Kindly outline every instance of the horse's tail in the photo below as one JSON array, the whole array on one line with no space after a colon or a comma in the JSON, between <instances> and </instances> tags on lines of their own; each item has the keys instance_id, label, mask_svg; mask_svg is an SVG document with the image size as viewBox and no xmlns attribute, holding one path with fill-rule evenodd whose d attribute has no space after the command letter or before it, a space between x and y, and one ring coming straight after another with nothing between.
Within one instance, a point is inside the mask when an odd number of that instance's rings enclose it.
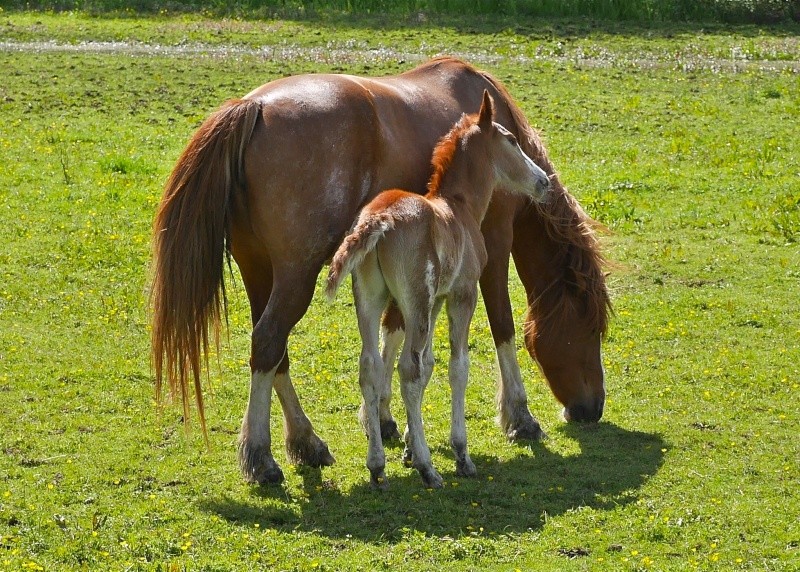
<instances>
[{"instance_id":1,"label":"horse's tail","mask_svg":"<svg viewBox=\"0 0 800 572\"><path fill-rule=\"evenodd\" d=\"M333 300L341 283L364 259L376 246L378 242L386 233L394 227L394 221L390 214L384 211L360 216L355 227L345 238L334 255L329 268L326 285L326 295L329 301Z\"/></svg>"},{"instance_id":2,"label":"horse's tail","mask_svg":"<svg viewBox=\"0 0 800 572\"><path fill-rule=\"evenodd\" d=\"M229 257L229 211L233 194L244 188L243 157L259 114L261 104L252 100L234 100L227 103L203 122L182 153L167 182L153 225L153 272L150 296L152 328L151 336L156 398L160 402L165 378L172 397L181 396L185 422L189 417L190 375L193 380L195 398L204 435L206 430L200 379L201 355L208 360L210 330L218 348L221 318L227 316L227 303L223 276L226 253Z\"/></svg>"}]
</instances>

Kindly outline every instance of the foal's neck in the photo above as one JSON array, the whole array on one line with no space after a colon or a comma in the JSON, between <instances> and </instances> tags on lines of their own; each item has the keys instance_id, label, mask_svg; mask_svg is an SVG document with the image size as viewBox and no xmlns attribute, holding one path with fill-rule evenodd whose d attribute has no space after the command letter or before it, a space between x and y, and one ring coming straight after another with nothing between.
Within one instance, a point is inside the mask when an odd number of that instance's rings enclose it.
<instances>
[{"instance_id":1,"label":"foal's neck","mask_svg":"<svg viewBox=\"0 0 800 572\"><path fill-rule=\"evenodd\" d=\"M481 168L460 150L455 152L448 166L429 182L429 189L426 197L430 199L437 198L444 200L457 217L470 216L480 225L486 213L491 198L493 178L491 168Z\"/></svg>"}]
</instances>

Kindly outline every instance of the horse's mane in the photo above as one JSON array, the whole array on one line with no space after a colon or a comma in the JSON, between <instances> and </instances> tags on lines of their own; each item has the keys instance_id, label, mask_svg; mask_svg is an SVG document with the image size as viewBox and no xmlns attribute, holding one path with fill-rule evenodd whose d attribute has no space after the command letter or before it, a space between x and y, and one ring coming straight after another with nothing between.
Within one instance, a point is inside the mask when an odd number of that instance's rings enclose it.
<instances>
[{"instance_id":1,"label":"horse's mane","mask_svg":"<svg viewBox=\"0 0 800 572\"><path fill-rule=\"evenodd\" d=\"M536 209L549 237L557 247L552 253L552 267L564 271L536 299L528 301L538 326L532 320L529 326L542 331L545 322L562 320L575 311L574 301L567 294L582 294L584 316L589 322L589 326L604 335L607 330L611 305L603 269L607 261L601 251L597 231L606 228L587 215L577 201L568 191L560 180L540 136L529 124L526 118L502 83L486 72L475 70L495 88L511 113L515 126L507 126L515 131L522 148L548 175L551 181L551 199L542 204L532 203L530 207ZM551 309L545 315L534 311L546 296L549 303L540 305Z\"/></svg>"},{"instance_id":2,"label":"horse's mane","mask_svg":"<svg viewBox=\"0 0 800 572\"><path fill-rule=\"evenodd\" d=\"M431 163L433 171L431 176L427 184L428 195L435 195L440 189L444 176L450 165L457 150L458 144L462 137L476 121L476 115L463 114L459 120L450 130L446 135L439 139L433 151Z\"/></svg>"}]
</instances>

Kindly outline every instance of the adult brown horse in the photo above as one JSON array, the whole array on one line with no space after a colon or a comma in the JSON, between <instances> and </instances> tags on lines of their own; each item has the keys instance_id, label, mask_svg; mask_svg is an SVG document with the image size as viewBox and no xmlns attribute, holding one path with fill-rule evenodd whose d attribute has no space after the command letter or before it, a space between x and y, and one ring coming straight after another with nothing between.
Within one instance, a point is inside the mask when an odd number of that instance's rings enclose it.
<instances>
[{"instance_id":1,"label":"adult brown horse","mask_svg":"<svg viewBox=\"0 0 800 572\"><path fill-rule=\"evenodd\" d=\"M508 290L509 256L513 257L528 298L524 343L541 368L568 420L595 421L602 416L605 394L600 344L607 325L609 302L599 249L591 220L561 184L539 138L503 86L490 75L454 58L439 58L398 76L370 79L347 75L316 74L288 77L267 84L213 113L193 136L170 176L154 224L154 272L152 288L152 346L157 392L160 396L165 378L171 393L181 395L186 417L192 391L205 427L200 379L202 357L216 339L227 306L223 279L226 251L238 264L250 303L253 322L250 395L240 434L238 459L245 479L255 483L279 482L284 477L271 452L270 407L273 387L282 405L287 454L292 461L319 467L335 461L304 413L289 377L288 335L310 305L319 272L344 237L360 208L384 188L403 188L423 193L431 173L430 156L437 141L463 113L479 108L484 89L496 100L496 121L517 136L524 151L551 176L552 197L541 207L517 195L496 191L482 226L489 260L479 281L502 371L498 393L499 421L508 438L539 439L543 431L528 410L527 399L516 357L515 332ZM384 325L388 340L401 323L390 312ZM394 427L387 407L382 407L382 425Z\"/></svg>"}]
</instances>

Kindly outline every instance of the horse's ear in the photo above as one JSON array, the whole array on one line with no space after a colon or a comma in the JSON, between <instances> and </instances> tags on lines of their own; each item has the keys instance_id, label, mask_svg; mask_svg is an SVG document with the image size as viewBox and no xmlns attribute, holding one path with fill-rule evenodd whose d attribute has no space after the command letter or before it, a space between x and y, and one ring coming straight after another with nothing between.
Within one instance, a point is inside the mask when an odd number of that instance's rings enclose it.
<instances>
[{"instance_id":1,"label":"horse's ear","mask_svg":"<svg viewBox=\"0 0 800 572\"><path fill-rule=\"evenodd\" d=\"M479 119L478 124L481 129L489 128L492 124L494 117L493 99L489 94L488 90L484 90L482 103L479 114Z\"/></svg>"}]
</instances>

